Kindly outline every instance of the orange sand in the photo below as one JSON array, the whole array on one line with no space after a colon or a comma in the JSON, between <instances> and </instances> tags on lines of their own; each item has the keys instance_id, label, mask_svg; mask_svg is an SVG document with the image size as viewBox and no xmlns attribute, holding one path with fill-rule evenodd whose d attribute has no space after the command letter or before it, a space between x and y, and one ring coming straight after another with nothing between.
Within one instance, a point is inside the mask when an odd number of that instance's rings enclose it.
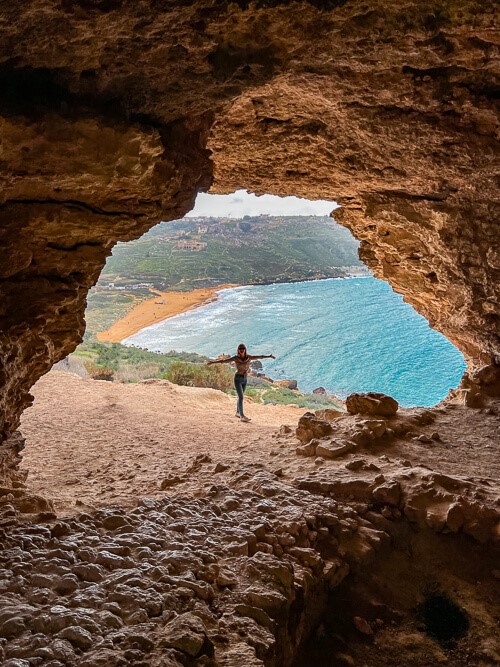
<instances>
[{"instance_id":1,"label":"orange sand","mask_svg":"<svg viewBox=\"0 0 500 667\"><path fill-rule=\"evenodd\" d=\"M157 296L140 303L121 319L117 321L107 330L97 334L98 340L105 342L119 342L146 327L191 309L215 299L218 292L223 289L238 286L230 284L226 284L213 288L204 288L196 289L190 292L163 292L152 290Z\"/></svg>"}]
</instances>

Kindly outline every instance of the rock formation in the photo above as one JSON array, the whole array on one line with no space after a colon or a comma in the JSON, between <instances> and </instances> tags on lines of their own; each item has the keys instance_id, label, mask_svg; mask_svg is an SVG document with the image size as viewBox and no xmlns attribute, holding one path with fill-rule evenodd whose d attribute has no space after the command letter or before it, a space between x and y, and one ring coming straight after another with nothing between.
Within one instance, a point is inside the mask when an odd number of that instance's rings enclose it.
<instances>
[{"instance_id":1,"label":"rock formation","mask_svg":"<svg viewBox=\"0 0 500 667\"><path fill-rule=\"evenodd\" d=\"M498 189L493 177L498 142L496 2L460 0L450 4L429 0L344 2L236 1L201 0L195 3L118 0L91 0L57 3L28 0L21 4L1 2L0 63L0 136L2 144L0 219L0 433L3 438L16 429L21 411L30 403L29 389L33 382L79 343L84 329L85 299L115 241L135 238L159 221L178 217L190 209L197 191L227 192L243 187L256 192L338 200L342 207L335 216L362 240L361 255L377 275L383 277L466 354L471 366L480 361L490 363L499 351L499 316Z\"/></svg>"}]
</instances>

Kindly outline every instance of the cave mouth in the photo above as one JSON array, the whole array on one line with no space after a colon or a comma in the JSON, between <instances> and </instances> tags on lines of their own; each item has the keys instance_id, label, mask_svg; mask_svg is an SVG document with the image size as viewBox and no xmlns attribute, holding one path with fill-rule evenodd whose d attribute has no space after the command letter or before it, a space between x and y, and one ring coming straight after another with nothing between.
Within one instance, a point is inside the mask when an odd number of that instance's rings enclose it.
<instances>
[{"instance_id":1,"label":"cave mouth","mask_svg":"<svg viewBox=\"0 0 500 667\"><path fill-rule=\"evenodd\" d=\"M456 642L467 634L469 627L469 620L465 611L459 606L445 593L441 593L430 594L419 607L417 611L418 616L422 619L425 629L426 634L437 641L444 648L453 648Z\"/></svg>"},{"instance_id":2,"label":"cave mouth","mask_svg":"<svg viewBox=\"0 0 500 667\"><path fill-rule=\"evenodd\" d=\"M461 354L443 336L429 328L428 322L408 305L383 281L374 278L359 257L359 242L334 218L335 202L268 195L259 196L240 190L227 195L199 194L194 208L182 219L159 224L137 241L119 244L106 264L96 289L90 293L90 306L111 287L123 290L134 279L133 288L150 285L158 290L193 291L198 287L237 286L239 293L221 292L217 303L164 319L159 312L140 329L106 331L98 339L165 353L174 350L213 357L231 352L244 337L252 349L281 348L282 362L266 366L272 379L298 381L299 390L309 394L319 387L344 400L350 393L372 391L393 395L402 407L433 406L445 398L449 390L457 386L466 367ZM275 299L275 321L266 329L267 310L271 299ZM356 278L356 280L321 283L321 279ZM276 322L281 328L281 337L274 339ZM256 312L252 316L248 308L254 299ZM327 357L325 373L325 363L318 363L319 356ZM165 299L157 297L158 312ZM285 308L294 299L294 307ZM322 306L329 304L328 314Z\"/></svg>"}]
</instances>

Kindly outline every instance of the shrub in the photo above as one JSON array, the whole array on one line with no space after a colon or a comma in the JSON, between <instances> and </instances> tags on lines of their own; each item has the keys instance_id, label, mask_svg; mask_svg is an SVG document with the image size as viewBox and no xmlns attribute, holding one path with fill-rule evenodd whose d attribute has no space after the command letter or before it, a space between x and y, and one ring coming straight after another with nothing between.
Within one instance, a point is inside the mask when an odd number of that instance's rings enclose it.
<instances>
[{"instance_id":1,"label":"shrub","mask_svg":"<svg viewBox=\"0 0 500 667\"><path fill-rule=\"evenodd\" d=\"M143 363L141 364L120 364L114 375L115 381L125 383L136 383L146 379L156 378L160 378L167 368L158 364L148 363Z\"/></svg>"},{"instance_id":2,"label":"shrub","mask_svg":"<svg viewBox=\"0 0 500 667\"><path fill-rule=\"evenodd\" d=\"M338 406L325 397L314 395L301 394L283 387L278 387L271 385L270 389L262 394L262 399L265 404L284 405L295 405L300 408L317 409L328 407L336 408Z\"/></svg>"},{"instance_id":3,"label":"shrub","mask_svg":"<svg viewBox=\"0 0 500 667\"><path fill-rule=\"evenodd\" d=\"M247 386L245 394L245 397L252 400L257 403L261 403L261 394L262 392L257 389L256 388L251 386Z\"/></svg>"},{"instance_id":4,"label":"shrub","mask_svg":"<svg viewBox=\"0 0 500 667\"><path fill-rule=\"evenodd\" d=\"M216 389L223 391L227 391L233 386L233 372L222 365L208 366L186 362L173 362L162 377L176 384L195 387L206 387Z\"/></svg>"},{"instance_id":5,"label":"shrub","mask_svg":"<svg viewBox=\"0 0 500 667\"><path fill-rule=\"evenodd\" d=\"M114 377L114 372L112 369L101 366L89 361L85 361L84 365L90 377L95 380L100 380L113 381Z\"/></svg>"}]
</instances>

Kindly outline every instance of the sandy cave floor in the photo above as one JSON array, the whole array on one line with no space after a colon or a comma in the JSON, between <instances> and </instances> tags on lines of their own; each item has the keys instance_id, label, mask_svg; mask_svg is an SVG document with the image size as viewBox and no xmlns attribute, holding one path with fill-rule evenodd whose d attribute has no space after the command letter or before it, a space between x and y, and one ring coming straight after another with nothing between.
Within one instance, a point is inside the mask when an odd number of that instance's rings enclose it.
<instances>
[{"instance_id":1,"label":"sandy cave floor","mask_svg":"<svg viewBox=\"0 0 500 667\"><path fill-rule=\"evenodd\" d=\"M82 504L92 507L112 504L133 505L140 496L163 497L167 491L160 491L160 483L168 476L179 476L182 480L168 489L168 493L202 493L204 488L241 466L254 465L281 472L280 476L285 483L303 475L318 475L333 467L337 476L353 474L344 468L345 459L325 461L320 465L312 458L299 457L294 453L298 442L293 434L281 437L277 432L283 423L294 427L305 410L288 406L271 406L248 403L246 412L253 420L246 425L235 418L235 399L219 391L177 386L162 380L136 384L118 384L81 378L70 373L52 371L38 381L33 389L35 404L24 413L21 429L26 439L23 467L29 471L29 487L35 493L53 500L57 511L63 513L81 509ZM419 429L418 433L440 432L441 442L423 443L413 440L398 440L383 449L375 448L370 454L385 474L401 468L401 461L478 482L491 494L500 494L500 421L498 415L448 405L437 409L435 423ZM212 461L200 467L192 464L199 455L208 455ZM229 466L228 471L214 474L217 463ZM383 461L388 452L391 458Z\"/></svg>"},{"instance_id":2,"label":"sandy cave floor","mask_svg":"<svg viewBox=\"0 0 500 667\"><path fill-rule=\"evenodd\" d=\"M111 504L133 504L139 496L164 496L159 490L160 482L169 474L183 474L198 455L208 454L215 463L271 461L272 436L283 423L295 424L303 413L304 409L247 404L247 413L253 420L249 423L241 423L235 416L236 400L220 391L183 387L161 381L148 384L116 384L104 381L85 380L68 373L51 371L34 386L35 404L23 416L22 431L27 440L23 466L29 470L29 486L36 494L53 499L57 510L71 510L77 501L93 506ZM187 483L176 485L177 491L185 492L200 480L191 475Z\"/></svg>"},{"instance_id":3,"label":"sandy cave floor","mask_svg":"<svg viewBox=\"0 0 500 667\"><path fill-rule=\"evenodd\" d=\"M103 512L110 522L125 520L123 507L130 522L134 548L143 549L144 530L162 531L159 520L172 521L170 515L156 512L150 498L181 517L183 510L195 526L171 524L177 547L185 542L190 572L198 549L207 549L203 529L215 498L227 511L223 525L210 534L213 544L235 539L245 521L256 521L269 532L254 548L283 555L287 564L319 550L325 558L343 558L353 566L344 586L337 587L331 600L332 610L294 667L343 667L347 666L400 667L403 663L423 667L444 663L454 667L487 667L500 661L500 645L497 641L499 568L493 543L500 502L500 401L492 401L487 410L475 410L449 402L432 409L401 410L391 424L409 423L412 430L389 440L375 440L336 459L297 456L295 426L304 409L248 404L246 412L253 420L245 425L234 417L235 400L219 391L182 387L158 380L128 385L92 380L53 370L34 386L35 405L23 414L22 431L27 440L22 467L29 472L28 490L53 501L58 516L75 515L61 524L83 529L80 521L95 522ZM471 625L468 635L449 651L422 632L422 623L415 615L416 603L436 584L467 611ZM301 539L315 549L289 547L290 536L278 532L297 511L318 514L328 523ZM381 481L389 495L394 484L401 485L403 512L411 521L399 521L401 513L393 504L367 503L366 498ZM244 577L231 594L225 588L217 599L230 609L230 623L243 632L231 605L243 595ZM88 537L113 549L123 535L101 527ZM442 530L457 503L465 509L464 530ZM335 423L334 438L345 438L360 417L344 417ZM376 632L366 637L352 621L357 615L369 619ZM126 630L136 631L136 619L125 615ZM245 561L246 556L230 556L231 569ZM327 624L337 618L340 605L344 626ZM85 667L94 664L95 655L89 652ZM86 531L79 536L86 554ZM254 633L244 619L244 632ZM240 657L227 665L242 664ZM332 518L336 527L325 527ZM185 600L178 610L187 611ZM167 478L168 488L160 488Z\"/></svg>"}]
</instances>

